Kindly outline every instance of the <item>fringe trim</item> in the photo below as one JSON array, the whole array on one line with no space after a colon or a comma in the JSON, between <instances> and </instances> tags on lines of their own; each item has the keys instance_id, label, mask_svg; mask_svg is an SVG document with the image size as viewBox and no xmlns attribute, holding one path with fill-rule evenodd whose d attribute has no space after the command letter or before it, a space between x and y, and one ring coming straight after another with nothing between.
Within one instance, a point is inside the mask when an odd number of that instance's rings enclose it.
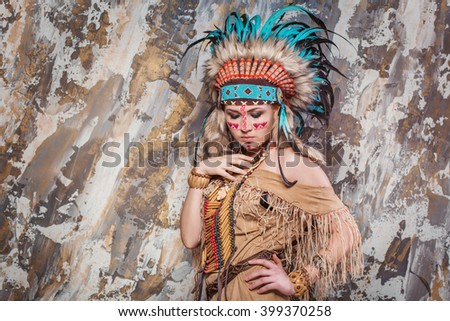
<instances>
[{"instance_id":1,"label":"fringe trim","mask_svg":"<svg viewBox=\"0 0 450 321\"><path fill-rule=\"evenodd\" d=\"M267 199L268 207L263 214L255 218L258 222L258 227L261 233L265 233L269 223L277 225L271 229L273 235L272 242L279 239L279 232L284 236L285 252L285 257L287 264L287 273L298 270L303 266L313 265L313 260L316 255L321 255L323 262L323 269L320 277L315 283L311 292L315 299L322 300L326 297L328 290L346 282L349 276L355 278L362 275L363 265L361 238L358 226L346 206L334 211L321 214L309 213L270 192L259 188L244 184L238 192L235 212L237 216L243 214L243 208L249 203L258 202L264 194L268 195Z\"/></svg>"},{"instance_id":2,"label":"fringe trim","mask_svg":"<svg viewBox=\"0 0 450 321\"><path fill-rule=\"evenodd\" d=\"M283 244L276 244L281 232L284 246L287 273L298 270L303 266L313 265L313 260L316 255L320 255L323 263L323 268L320 278L314 283L310 293L306 293L302 300L308 300L312 297L317 300L325 300L330 289L334 288L362 275L363 269L363 262L361 238L358 226L346 206L327 213L309 213L283 199L279 196L269 191L244 183L237 193L234 205L235 220L242 215L253 216L257 223L260 233L267 233L268 228L275 224L275 228L271 228L271 249ZM255 214L248 211L248 204L259 203L261 198L265 193L267 197L268 208L260 207L261 211ZM204 199L220 184L220 180L213 180L204 191ZM201 249L206 245L203 235ZM199 266L200 272L205 267ZM335 257L340 257L336 261Z\"/></svg>"}]
</instances>

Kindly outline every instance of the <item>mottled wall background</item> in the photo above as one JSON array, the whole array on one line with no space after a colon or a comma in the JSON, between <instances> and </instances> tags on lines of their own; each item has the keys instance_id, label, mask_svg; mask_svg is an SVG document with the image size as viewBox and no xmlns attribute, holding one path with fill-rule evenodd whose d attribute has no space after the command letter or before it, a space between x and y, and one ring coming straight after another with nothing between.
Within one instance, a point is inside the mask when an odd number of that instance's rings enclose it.
<instances>
[{"instance_id":1,"label":"mottled wall background","mask_svg":"<svg viewBox=\"0 0 450 321\"><path fill-rule=\"evenodd\" d=\"M230 10L246 10L251 14L266 15L290 1L107 1L85 0L58 1L0 0L0 134L0 300L189 300L193 276L190 251L183 250L179 235L179 214L186 189L188 147L184 143L199 127L198 117L205 113L207 103L200 81L202 73L195 70L197 52L192 50L181 63L180 59L187 45L215 24L219 24ZM342 0L312 2L307 7L317 9L330 28L347 38L353 46L334 36L341 51L335 51L335 63L349 79L333 75L337 101L330 128L334 150L340 150L344 164L327 167L336 190L355 215L364 239L365 275L336 295L345 299L366 300L450 300L449 138L450 54L449 0L390 0L370 1ZM102 152L105 142L120 159ZM202 53L199 64L208 56ZM127 162L126 153L133 143ZM162 141L174 141L169 146Z\"/></svg>"}]
</instances>

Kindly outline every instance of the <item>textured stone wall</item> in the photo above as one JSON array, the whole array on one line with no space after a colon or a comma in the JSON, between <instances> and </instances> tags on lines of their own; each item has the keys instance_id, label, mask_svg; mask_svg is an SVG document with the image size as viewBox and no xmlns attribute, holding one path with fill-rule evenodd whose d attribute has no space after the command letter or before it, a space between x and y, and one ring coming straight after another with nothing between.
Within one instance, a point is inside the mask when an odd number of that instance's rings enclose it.
<instances>
[{"instance_id":1,"label":"textured stone wall","mask_svg":"<svg viewBox=\"0 0 450 321\"><path fill-rule=\"evenodd\" d=\"M251 14L266 15L291 1L107 1L85 0L58 1L0 0L0 214L0 300L189 300L194 274L191 267L192 253L183 249L178 231L180 209L187 189L186 180L191 139L207 106L201 83L201 69L196 71L197 51L191 51L181 63L181 57L188 44L221 21L230 10L246 10ZM334 62L349 79L334 75L332 81L336 88L336 103L330 126L332 151L340 151L343 160L326 168L338 193L354 214L364 238L365 275L336 294L344 299L365 300L450 300L449 140L450 52L449 2L445 0L312 1L307 7L314 8L331 29L348 39L349 43L334 35L340 51L334 50ZM203 52L198 62L200 67L208 54Z\"/></svg>"}]
</instances>

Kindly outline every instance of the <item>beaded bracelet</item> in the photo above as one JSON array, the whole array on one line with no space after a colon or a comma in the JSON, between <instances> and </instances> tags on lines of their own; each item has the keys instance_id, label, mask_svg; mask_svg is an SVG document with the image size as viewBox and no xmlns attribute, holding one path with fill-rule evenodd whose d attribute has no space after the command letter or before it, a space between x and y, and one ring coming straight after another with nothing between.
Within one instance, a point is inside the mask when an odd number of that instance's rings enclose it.
<instances>
[{"instance_id":1,"label":"beaded bracelet","mask_svg":"<svg viewBox=\"0 0 450 321\"><path fill-rule=\"evenodd\" d=\"M188 179L188 185L190 188L203 189L207 187L209 183L211 178L209 175L197 173L193 167L189 174Z\"/></svg>"},{"instance_id":2,"label":"beaded bracelet","mask_svg":"<svg viewBox=\"0 0 450 321\"><path fill-rule=\"evenodd\" d=\"M298 271L294 271L290 273L289 274L289 278L292 283L293 283L294 287L295 294L293 295L297 298L301 298L306 292L310 290L311 286L310 279L308 273L304 267L303 267Z\"/></svg>"}]
</instances>

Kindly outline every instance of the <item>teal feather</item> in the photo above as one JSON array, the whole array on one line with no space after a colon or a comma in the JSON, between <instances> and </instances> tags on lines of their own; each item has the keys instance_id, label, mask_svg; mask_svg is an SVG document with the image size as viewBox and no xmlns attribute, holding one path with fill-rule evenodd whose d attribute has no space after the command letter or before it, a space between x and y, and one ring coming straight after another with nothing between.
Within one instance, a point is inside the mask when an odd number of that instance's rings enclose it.
<instances>
[{"instance_id":1,"label":"teal feather","mask_svg":"<svg viewBox=\"0 0 450 321\"><path fill-rule=\"evenodd\" d=\"M278 35L275 37L278 39L283 39L287 41L288 42L292 40L299 33L305 30L303 29L305 28L287 28L289 29L284 29L280 31Z\"/></svg>"},{"instance_id":2,"label":"teal feather","mask_svg":"<svg viewBox=\"0 0 450 321\"><path fill-rule=\"evenodd\" d=\"M257 35L257 31L258 31L261 25L261 18L259 15L255 15L250 21L251 31L251 39L255 39Z\"/></svg>"},{"instance_id":3,"label":"teal feather","mask_svg":"<svg viewBox=\"0 0 450 321\"><path fill-rule=\"evenodd\" d=\"M307 39L310 40L314 40L319 38L313 34L317 31L321 31L321 29L319 28L309 28L297 34L289 43L291 47L296 44Z\"/></svg>"},{"instance_id":4,"label":"teal feather","mask_svg":"<svg viewBox=\"0 0 450 321\"><path fill-rule=\"evenodd\" d=\"M308 109L312 112L324 113L325 111L323 107L324 106L318 105L309 105Z\"/></svg>"},{"instance_id":5,"label":"teal feather","mask_svg":"<svg viewBox=\"0 0 450 321\"><path fill-rule=\"evenodd\" d=\"M228 16L225 22L225 26L224 33L226 37L230 36L233 31L234 31L235 27L232 20L233 16L234 13L233 13L229 15Z\"/></svg>"},{"instance_id":6,"label":"teal feather","mask_svg":"<svg viewBox=\"0 0 450 321\"><path fill-rule=\"evenodd\" d=\"M297 124L296 130L295 132L297 136L300 136L304 128L305 124L305 122L303 118L300 114L301 113L294 113L294 118Z\"/></svg>"},{"instance_id":7,"label":"teal feather","mask_svg":"<svg viewBox=\"0 0 450 321\"><path fill-rule=\"evenodd\" d=\"M284 104L283 100L280 104L280 112L279 119L280 127L282 130L286 138L289 139L291 136L291 132L289 126L290 128L287 118L285 102Z\"/></svg>"},{"instance_id":8,"label":"teal feather","mask_svg":"<svg viewBox=\"0 0 450 321\"><path fill-rule=\"evenodd\" d=\"M297 22L287 22L277 26L272 33L272 38L283 39L287 38L290 33L295 34L300 31L304 30L305 26L304 24Z\"/></svg>"},{"instance_id":9,"label":"teal feather","mask_svg":"<svg viewBox=\"0 0 450 321\"><path fill-rule=\"evenodd\" d=\"M241 37L240 41L243 42L245 42L246 41L251 28L251 23L248 15L246 14L244 15L242 15L241 18L244 22L243 27L241 33Z\"/></svg>"},{"instance_id":10,"label":"teal feather","mask_svg":"<svg viewBox=\"0 0 450 321\"><path fill-rule=\"evenodd\" d=\"M242 27L239 33L238 34L238 40L241 42L245 42L245 40L246 40L249 27L249 18L247 14L245 14L241 16L242 22Z\"/></svg>"},{"instance_id":11,"label":"teal feather","mask_svg":"<svg viewBox=\"0 0 450 321\"><path fill-rule=\"evenodd\" d=\"M234 32L236 33L238 40L242 42L242 36L243 30L244 28L242 19L238 16L238 14L234 12L234 13L229 14L234 18ZM231 32L233 31L232 29Z\"/></svg>"},{"instance_id":12,"label":"teal feather","mask_svg":"<svg viewBox=\"0 0 450 321\"><path fill-rule=\"evenodd\" d=\"M297 181L290 181L285 177L283 169L281 165L280 157L281 135L281 131L283 132L287 140L296 152L300 152L300 151L297 145L293 140L287 119L285 102L283 100L280 102L279 117L278 127L277 144L277 151L278 165L281 176L284 183L287 187L291 187L296 184Z\"/></svg>"}]
</instances>

